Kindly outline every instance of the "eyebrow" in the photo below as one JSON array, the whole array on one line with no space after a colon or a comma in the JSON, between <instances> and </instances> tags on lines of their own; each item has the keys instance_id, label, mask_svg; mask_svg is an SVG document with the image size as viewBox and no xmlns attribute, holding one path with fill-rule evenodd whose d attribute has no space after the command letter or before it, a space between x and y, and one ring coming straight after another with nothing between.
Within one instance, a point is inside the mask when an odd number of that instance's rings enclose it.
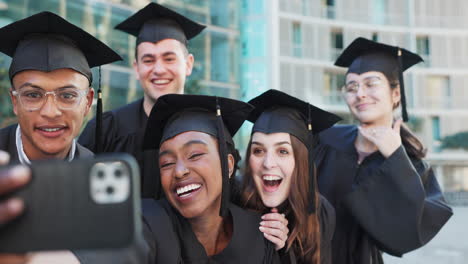
<instances>
[{"instance_id":1,"label":"eyebrow","mask_svg":"<svg viewBox=\"0 0 468 264\"><path fill-rule=\"evenodd\" d=\"M168 51L164 52L161 56L163 57L172 55L176 55L176 53L172 51Z\"/></svg>"},{"instance_id":2,"label":"eyebrow","mask_svg":"<svg viewBox=\"0 0 468 264\"><path fill-rule=\"evenodd\" d=\"M369 76L365 78L364 77L363 81L369 81L367 80L371 79L375 78L380 80L382 79L378 76ZM347 84L354 83L358 83L358 81L354 80L352 80L346 83Z\"/></svg>"},{"instance_id":3,"label":"eyebrow","mask_svg":"<svg viewBox=\"0 0 468 264\"><path fill-rule=\"evenodd\" d=\"M29 87L37 89L46 90L41 87L37 85L33 84L29 82L23 83L25 84L20 85L18 89L24 88L25 87ZM59 87L56 89L55 90L65 89L70 88L74 88L78 89L75 85L71 84L70 84Z\"/></svg>"},{"instance_id":4,"label":"eyebrow","mask_svg":"<svg viewBox=\"0 0 468 264\"><path fill-rule=\"evenodd\" d=\"M153 54L147 53L148 54L143 54L140 58L140 60L143 60L145 58L149 58L154 59L157 57ZM172 51L167 51L163 53L162 52L161 57L164 57L172 55L176 55L176 53Z\"/></svg>"},{"instance_id":5,"label":"eyebrow","mask_svg":"<svg viewBox=\"0 0 468 264\"><path fill-rule=\"evenodd\" d=\"M278 146L286 144L291 145L291 143L287 141L280 141L282 142L278 142L274 144L274 146ZM256 141L252 141L252 144L254 144L262 146L265 145L261 143Z\"/></svg>"},{"instance_id":6,"label":"eyebrow","mask_svg":"<svg viewBox=\"0 0 468 264\"><path fill-rule=\"evenodd\" d=\"M182 147L185 148L195 144L201 144L206 146L209 145L205 142L201 140L191 140L185 143L184 143ZM171 154L175 153L171 150L166 150L159 153L159 157L170 154Z\"/></svg>"}]
</instances>

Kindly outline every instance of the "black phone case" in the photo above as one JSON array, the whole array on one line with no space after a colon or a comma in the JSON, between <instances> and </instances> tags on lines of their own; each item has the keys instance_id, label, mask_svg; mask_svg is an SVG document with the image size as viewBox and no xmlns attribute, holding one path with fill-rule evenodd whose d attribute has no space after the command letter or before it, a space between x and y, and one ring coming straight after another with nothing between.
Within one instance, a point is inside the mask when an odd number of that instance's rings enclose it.
<instances>
[{"instance_id":1,"label":"black phone case","mask_svg":"<svg viewBox=\"0 0 468 264\"><path fill-rule=\"evenodd\" d=\"M83 159L70 162L58 161L48 161L36 162L31 165L32 173L32 180L26 187L11 195L23 198L26 206L24 214L0 228L0 252L18 253L43 250L118 248L128 246L140 232L139 171L135 158L123 153L97 156L92 159ZM90 170L96 162L120 161L127 166L130 176L130 193L126 200L113 204L98 204L91 198L90 187Z\"/></svg>"}]
</instances>

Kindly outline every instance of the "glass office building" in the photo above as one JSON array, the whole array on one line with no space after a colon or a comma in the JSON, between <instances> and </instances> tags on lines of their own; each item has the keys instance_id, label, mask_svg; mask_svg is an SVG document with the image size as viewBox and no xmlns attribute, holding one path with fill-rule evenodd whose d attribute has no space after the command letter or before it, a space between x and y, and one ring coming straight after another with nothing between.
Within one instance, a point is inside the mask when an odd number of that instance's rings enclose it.
<instances>
[{"instance_id":1,"label":"glass office building","mask_svg":"<svg viewBox=\"0 0 468 264\"><path fill-rule=\"evenodd\" d=\"M43 0L39 1L27 0L0 0L0 27L41 11L51 11L62 16L74 24L79 26L99 39L109 45L123 57L123 61L103 66L101 70L101 85L104 96L104 110L109 110L121 106L142 96L143 92L133 73L132 64L134 60L135 42L135 37L114 29L116 25L150 2L146 0ZM203 33L191 40L189 44L189 51L195 55L195 63L193 73L188 79L185 92L225 96L235 98L240 98L239 23L239 16L240 2L236 0L232 1L204 0L167 0L157 2L177 11L200 23L208 26ZM11 59L2 54L0 60L0 128L15 122L8 95L10 85L8 77L8 69ZM99 78L95 77L93 87L97 88L99 84ZM93 69L94 76L99 76L99 70Z\"/></svg>"}]
</instances>

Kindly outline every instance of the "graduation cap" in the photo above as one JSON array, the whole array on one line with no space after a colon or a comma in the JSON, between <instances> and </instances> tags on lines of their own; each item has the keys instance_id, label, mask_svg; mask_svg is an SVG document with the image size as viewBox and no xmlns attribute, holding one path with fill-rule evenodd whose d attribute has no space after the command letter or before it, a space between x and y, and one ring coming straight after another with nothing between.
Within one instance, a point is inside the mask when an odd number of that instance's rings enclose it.
<instances>
[{"instance_id":1,"label":"graduation cap","mask_svg":"<svg viewBox=\"0 0 468 264\"><path fill-rule=\"evenodd\" d=\"M115 28L137 37L137 45L143 42L150 42L155 43L164 39L175 39L187 45L188 40L199 34L206 26L199 24L176 12L156 3L149 3L149 4L127 19L116 26Z\"/></svg>"},{"instance_id":2,"label":"graduation cap","mask_svg":"<svg viewBox=\"0 0 468 264\"><path fill-rule=\"evenodd\" d=\"M389 77L398 74L400 87L401 99L402 115L404 122L408 121L408 116L406 106L406 100L403 76L403 72L412 66L424 60L420 56L405 49L396 46L392 46L376 42L360 37L352 42L342 53L335 62L335 66L348 67L347 73L353 73L360 74L371 71L375 71L382 72L389 80Z\"/></svg>"},{"instance_id":3,"label":"graduation cap","mask_svg":"<svg viewBox=\"0 0 468 264\"><path fill-rule=\"evenodd\" d=\"M144 138L144 150L153 149L158 149L163 142L181 133L189 131L196 131L206 133L213 136L218 139L218 145L219 149L222 173L222 196L220 212L220 216L225 216L227 212L227 206L230 200L229 185L229 173L227 160L228 150L228 143L234 150L234 145L232 137L241 126L248 116L253 107L247 103L227 98L212 96L192 95L168 94L160 97L152 109L148 120ZM160 179L157 179L156 183L160 185Z\"/></svg>"},{"instance_id":4,"label":"graduation cap","mask_svg":"<svg viewBox=\"0 0 468 264\"><path fill-rule=\"evenodd\" d=\"M299 99L280 91L271 89L256 97L249 101L255 108L247 119L253 123L252 133L257 132L261 132L266 134L283 132L291 134L300 140L308 148L308 158L310 181L308 213L315 213L316 209L315 206L316 202L315 200L316 178L314 174L313 152L312 150L314 143L314 135L330 127L342 119L341 118L329 112L323 110Z\"/></svg>"},{"instance_id":5,"label":"graduation cap","mask_svg":"<svg viewBox=\"0 0 468 264\"><path fill-rule=\"evenodd\" d=\"M12 23L4 27L0 28L0 51L11 57L12 60L9 71L9 77L11 81L16 73L26 70L36 70L48 72L58 69L62 69L66 68L74 70L82 74L92 83L92 73L90 68L117 61L122 59L119 55L106 45L88 33L57 15L51 12L41 12L26 18ZM98 120L96 145L100 146L100 135L102 112L102 105L100 85L100 80L99 78L98 99L96 115Z\"/></svg>"},{"instance_id":6,"label":"graduation cap","mask_svg":"<svg viewBox=\"0 0 468 264\"><path fill-rule=\"evenodd\" d=\"M87 77L90 83L92 82L92 74L90 68L113 62L121 59L121 57L106 45L88 33L57 15L50 12L42 12L0 28L0 51L13 58L8 74L11 80L16 73L26 70L36 70L48 72L58 69L67 68L72 69L82 74Z\"/></svg>"}]
</instances>

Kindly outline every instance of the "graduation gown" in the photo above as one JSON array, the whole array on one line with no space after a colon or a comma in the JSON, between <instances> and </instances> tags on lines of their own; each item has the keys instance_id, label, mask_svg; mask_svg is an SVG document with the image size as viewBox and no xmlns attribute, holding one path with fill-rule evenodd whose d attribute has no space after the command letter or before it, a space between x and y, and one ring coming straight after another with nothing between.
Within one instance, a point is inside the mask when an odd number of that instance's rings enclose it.
<instances>
[{"instance_id":1,"label":"graduation gown","mask_svg":"<svg viewBox=\"0 0 468 264\"><path fill-rule=\"evenodd\" d=\"M158 163L157 150L142 151L144 135L148 118L143 108L143 98L136 101L117 109L103 113L102 124L102 148L103 152L124 152L133 155L136 159L140 167L141 183L142 188L141 192L143 197L159 197L163 194L157 186L161 186L155 181L160 178L153 175L159 172ZM96 150L95 134L96 122L95 118L89 121L79 138L79 143L92 151Z\"/></svg>"},{"instance_id":2,"label":"graduation gown","mask_svg":"<svg viewBox=\"0 0 468 264\"><path fill-rule=\"evenodd\" d=\"M7 151L10 155L10 163L19 163L19 159L17 151L16 140L16 134L17 124L14 124L7 127L0 129L0 150ZM75 159L91 157L95 155L89 150L77 143L75 151Z\"/></svg>"},{"instance_id":3,"label":"graduation gown","mask_svg":"<svg viewBox=\"0 0 468 264\"><path fill-rule=\"evenodd\" d=\"M320 264L332 264L332 239L334 234L336 217L335 215L335 211L332 205L328 202L326 198L319 194L319 217L321 241L320 242ZM286 251L284 247L283 249L279 251L281 262L283 264L308 264L308 263L300 261L292 250Z\"/></svg>"},{"instance_id":4,"label":"graduation gown","mask_svg":"<svg viewBox=\"0 0 468 264\"><path fill-rule=\"evenodd\" d=\"M165 199L157 201L150 199L144 199L142 204L144 225L144 235L150 249L150 263L209 264L221 263L226 264L259 264L263 263L268 264L280 263L279 258L273 244L265 239L263 235L258 228L261 220L260 215L242 209L232 204L229 209L233 224L233 234L231 239L227 246L223 251L216 255L209 257L202 245L197 239L193 231L189 222L174 209L170 205Z\"/></svg>"},{"instance_id":5,"label":"graduation gown","mask_svg":"<svg viewBox=\"0 0 468 264\"><path fill-rule=\"evenodd\" d=\"M405 253L418 248L424 245L433 238L452 215L452 209L446 204L435 176L430 166L422 160L408 156L403 146L399 147L390 157L384 158L378 151L365 158L360 165L357 163L358 157L354 144L358 131L356 126L335 126L321 133L320 138L320 143L315 149L315 158L318 168L318 182L320 192L329 200L336 210L336 229L332 243L333 263L338 264L366 264L383 263L381 251L396 256L401 256Z\"/></svg>"}]
</instances>

